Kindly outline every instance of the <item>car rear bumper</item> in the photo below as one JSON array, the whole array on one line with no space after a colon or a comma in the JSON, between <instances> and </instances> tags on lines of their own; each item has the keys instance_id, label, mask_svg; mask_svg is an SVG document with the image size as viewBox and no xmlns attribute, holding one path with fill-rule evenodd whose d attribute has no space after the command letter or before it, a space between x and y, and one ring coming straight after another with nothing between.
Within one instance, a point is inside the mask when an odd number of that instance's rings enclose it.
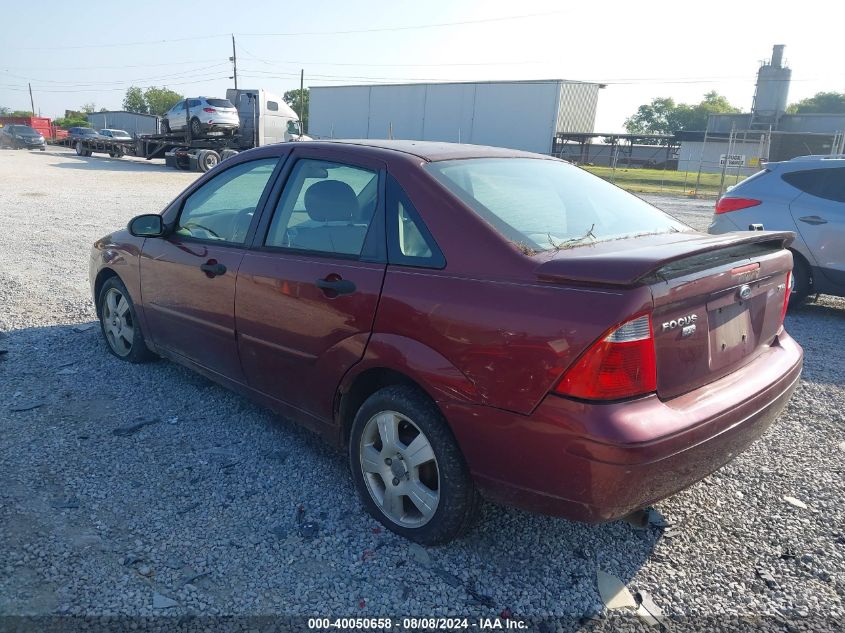
<instances>
[{"instance_id":1,"label":"car rear bumper","mask_svg":"<svg viewBox=\"0 0 845 633\"><path fill-rule=\"evenodd\" d=\"M803 362L803 350L783 330L771 347L744 368L692 392L664 402L654 395L628 402L603 404L581 402L550 395L528 416L486 407L460 404L442 404L480 491L493 500L537 512L591 522L612 521L667 497L699 481L738 455L760 436L784 408L799 379Z\"/></svg>"}]
</instances>

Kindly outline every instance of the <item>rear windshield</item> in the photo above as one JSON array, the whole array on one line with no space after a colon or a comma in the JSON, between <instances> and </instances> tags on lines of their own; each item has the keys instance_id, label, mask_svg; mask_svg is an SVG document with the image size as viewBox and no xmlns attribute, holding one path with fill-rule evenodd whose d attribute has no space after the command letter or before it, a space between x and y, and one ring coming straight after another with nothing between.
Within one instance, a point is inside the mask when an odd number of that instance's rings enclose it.
<instances>
[{"instance_id":1,"label":"rear windshield","mask_svg":"<svg viewBox=\"0 0 845 633\"><path fill-rule=\"evenodd\" d=\"M430 163L426 167L438 180L509 240L537 251L558 249L638 235L691 230L687 226L640 199L578 168L560 161L522 158L457 160Z\"/></svg>"},{"instance_id":2,"label":"rear windshield","mask_svg":"<svg viewBox=\"0 0 845 633\"><path fill-rule=\"evenodd\" d=\"M234 106L229 100L225 99L220 99L210 98L206 100L209 105L213 107L226 108L234 108Z\"/></svg>"}]
</instances>

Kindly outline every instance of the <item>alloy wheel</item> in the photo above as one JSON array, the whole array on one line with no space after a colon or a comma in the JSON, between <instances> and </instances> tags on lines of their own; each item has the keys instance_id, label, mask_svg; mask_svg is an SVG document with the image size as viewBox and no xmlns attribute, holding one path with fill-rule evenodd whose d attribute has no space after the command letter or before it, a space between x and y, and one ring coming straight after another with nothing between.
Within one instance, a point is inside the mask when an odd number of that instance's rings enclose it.
<instances>
[{"instance_id":1,"label":"alloy wheel","mask_svg":"<svg viewBox=\"0 0 845 633\"><path fill-rule=\"evenodd\" d=\"M410 419L395 411L382 411L373 416L366 424L361 437L359 448L359 463L367 490L383 514L393 522L403 527L418 528L424 526L433 518L440 501L440 479L438 463L428 438Z\"/></svg>"},{"instance_id":2,"label":"alloy wheel","mask_svg":"<svg viewBox=\"0 0 845 633\"><path fill-rule=\"evenodd\" d=\"M130 307L129 301L117 288L110 288L106 293L102 308L102 322L107 341L112 349L118 356L125 357L131 353L134 336L134 324Z\"/></svg>"}]
</instances>

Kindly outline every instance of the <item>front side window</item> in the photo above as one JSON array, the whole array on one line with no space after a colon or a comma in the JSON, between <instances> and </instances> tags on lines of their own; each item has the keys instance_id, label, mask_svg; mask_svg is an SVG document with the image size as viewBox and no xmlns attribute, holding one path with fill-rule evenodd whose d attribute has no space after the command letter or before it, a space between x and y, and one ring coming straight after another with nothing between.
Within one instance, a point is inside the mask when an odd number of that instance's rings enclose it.
<instances>
[{"instance_id":1,"label":"front side window","mask_svg":"<svg viewBox=\"0 0 845 633\"><path fill-rule=\"evenodd\" d=\"M515 243L534 251L555 250L607 240L651 234L691 230L687 226L640 199L581 169L560 161L524 158L480 158L429 163L426 168L435 178L505 237Z\"/></svg>"},{"instance_id":2,"label":"front side window","mask_svg":"<svg viewBox=\"0 0 845 633\"><path fill-rule=\"evenodd\" d=\"M276 209L265 242L266 246L335 254L347 256L360 256L378 201L378 172L371 170L322 160L302 159L295 164Z\"/></svg>"},{"instance_id":3,"label":"front side window","mask_svg":"<svg viewBox=\"0 0 845 633\"><path fill-rule=\"evenodd\" d=\"M239 164L224 171L191 194L185 201L178 222L176 234L181 236L212 241L236 244L243 244L257 206L278 161L276 157Z\"/></svg>"}]
</instances>

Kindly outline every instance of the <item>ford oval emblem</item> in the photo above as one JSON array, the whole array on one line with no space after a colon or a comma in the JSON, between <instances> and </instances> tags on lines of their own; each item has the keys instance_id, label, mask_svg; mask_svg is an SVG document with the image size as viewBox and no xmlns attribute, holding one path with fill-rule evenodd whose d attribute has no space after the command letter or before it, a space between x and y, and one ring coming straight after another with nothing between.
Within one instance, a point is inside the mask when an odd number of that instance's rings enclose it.
<instances>
[{"instance_id":1,"label":"ford oval emblem","mask_svg":"<svg viewBox=\"0 0 845 633\"><path fill-rule=\"evenodd\" d=\"M739 292L739 298L742 300L747 300L751 298L752 294L752 290L750 286L746 284L740 287Z\"/></svg>"}]
</instances>

